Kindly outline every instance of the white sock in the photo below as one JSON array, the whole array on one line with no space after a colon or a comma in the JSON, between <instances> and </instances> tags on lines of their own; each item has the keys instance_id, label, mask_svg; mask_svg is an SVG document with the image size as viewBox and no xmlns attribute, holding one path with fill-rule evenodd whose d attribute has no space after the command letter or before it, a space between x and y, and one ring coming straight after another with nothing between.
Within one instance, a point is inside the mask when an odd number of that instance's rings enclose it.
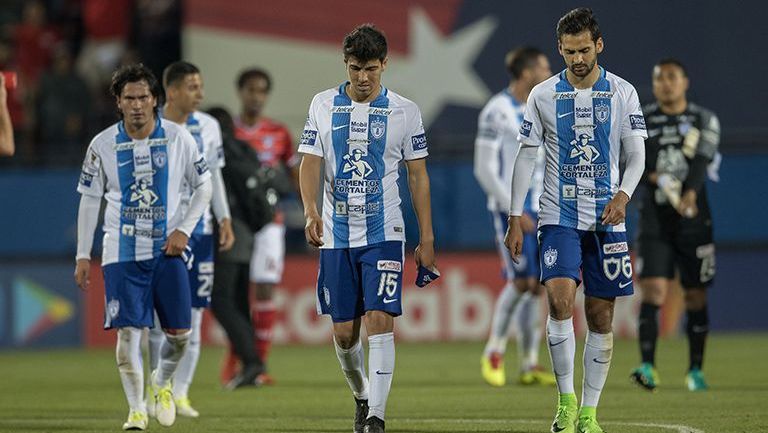
<instances>
[{"instance_id":1,"label":"white sock","mask_svg":"<svg viewBox=\"0 0 768 433\"><path fill-rule=\"evenodd\" d=\"M518 292L513 282L508 281L496 301L492 321L489 338L484 350L484 356L489 356L494 352L504 354L506 349L508 331L511 320L522 294Z\"/></svg>"},{"instance_id":2,"label":"white sock","mask_svg":"<svg viewBox=\"0 0 768 433\"><path fill-rule=\"evenodd\" d=\"M186 397L188 394L189 388L193 380L200 353L201 333L201 328L204 308L192 308L191 315L191 332L189 341L182 357L178 365L173 384L173 392L175 398Z\"/></svg>"},{"instance_id":3,"label":"white sock","mask_svg":"<svg viewBox=\"0 0 768 433\"><path fill-rule=\"evenodd\" d=\"M148 336L148 352L150 372L157 368L160 355L160 348L165 338L165 335L160 325L160 322L156 312L154 314L155 318L154 320L155 326L149 329Z\"/></svg>"},{"instance_id":4,"label":"white sock","mask_svg":"<svg viewBox=\"0 0 768 433\"><path fill-rule=\"evenodd\" d=\"M144 384L142 359L141 354L141 348L142 328L126 327L124 328L119 328L117 332L116 358L119 373L123 387L129 406L130 410L146 412L146 408L143 398L143 388Z\"/></svg>"},{"instance_id":5,"label":"white sock","mask_svg":"<svg viewBox=\"0 0 768 433\"><path fill-rule=\"evenodd\" d=\"M554 373L556 377L558 390L560 394L574 394L574 370L575 348L575 338L572 317L561 321L548 317L547 326L548 345Z\"/></svg>"},{"instance_id":6,"label":"white sock","mask_svg":"<svg viewBox=\"0 0 768 433\"><path fill-rule=\"evenodd\" d=\"M515 318L516 328L518 332L518 348L521 370L526 371L531 369L539 364L539 349L542 332L542 328L540 325L540 296L531 293L527 293L521 300Z\"/></svg>"},{"instance_id":7,"label":"white sock","mask_svg":"<svg viewBox=\"0 0 768 433\"><path fill-rule=\"evenodd\" d=\"M183 355L192 331L188 331L183 333L174 335L170 334L166 334L160 349L160 355L159 362L155 379L155 385L162 387L169 383L173 377L177 369L179 361Z\"/></svg>"},{"instance_id":8,"label":"white sock","mask_svg":"<svg viewBox=\"0 0 768 433\"><path fill-rule=\"evenodd\" d=\"M356 399L368 400L368 379L366 375L364 363L364 351L360 340L357 341L355 345L348 349L344 349L339 346L334 337L334 345L337 357L340 363L343 372L353 394Z\"/></svg>"},{"instance_id":9,"label":"white sock","mask_svg":"<svg viewBox=\"0 0 768 433\"><path fill-rule=\"evenodd\" d=\"M608 375L612 355L613 341L613 333L601 334L589 331L586 338L586 344L584 350L584 376L582 394L582 407L597 407L600 396Z\"/></svg>"},{"instance_id":10,"label":"white sock","mask_svg":"<svg viewBox=\"0 0 768 433\"><path fill-rule=\"evenodd\" d=\"M395 357L394 334L391 332L387 333L374 335L368 337L369 345L369 408L368 418L377 417L384 420L385 409L388 395L390 390L395 363Z\"/></svg>"}]
</instances>

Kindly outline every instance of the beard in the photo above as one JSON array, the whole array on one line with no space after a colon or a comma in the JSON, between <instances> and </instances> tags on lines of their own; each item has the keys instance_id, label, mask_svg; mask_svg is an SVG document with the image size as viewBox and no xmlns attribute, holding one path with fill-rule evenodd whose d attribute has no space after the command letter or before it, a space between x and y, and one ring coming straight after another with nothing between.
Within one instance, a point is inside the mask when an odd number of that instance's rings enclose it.
<instances>
[{"instance_id":1,"label":"beard","mask_svg":"<svg viewBox=\"0 0 768 433\"><path fill-rule=\"evenodd\" d=\"M596 64L596 58L590 63L581 63L569 66L569 68L574 75L581 78L582 78L590 74L594 68Z\"/></svg>"}]
</instances>

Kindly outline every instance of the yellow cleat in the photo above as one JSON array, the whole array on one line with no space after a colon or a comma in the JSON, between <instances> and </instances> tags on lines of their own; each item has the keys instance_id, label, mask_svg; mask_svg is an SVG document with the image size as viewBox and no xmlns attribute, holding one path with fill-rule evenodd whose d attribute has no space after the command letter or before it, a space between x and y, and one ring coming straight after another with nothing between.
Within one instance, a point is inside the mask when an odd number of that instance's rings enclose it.
<instances>
[{"instance_id":1,"label":"yellow cleat","mask_svg":"<svg viewBox=\"0 0 768 433\"><path fill-rule=\"evenodd\" d=\"M176 416L176 409L171 385L170 381L166 382L162 387L157 385L155 378L157 374L157 369L151 373L150 385L153 397L153 401L149 403L155 405L154 412L157 421L163 426L169 427L174 424Z\"/></svg>"},{"instance_id":2,"label":"yellow cleat","mask_svg":"<svg viewBox=\"0 0 768 433\"><path fill-rule=\"evenodd\" d=\"M491 386L501 387L505 385L506 379L504 368L503 355L499 353L495 352L488 356L483 355L481 359L481 372L484 379Z\"/></svg>"},{"instance_id":3,"label":"yellow cleat","mask_svg":"<svg viewBox=\"0 0 768 433\"><path fill-rule=\"evenodd\" d=\"M199 417L199 412L192 407L190 399L186 396L181 396L174 399L176 410L177 415L186 417L195 418Z\"/></svg>"},{"instance_id":4,"label":"yellow cleat","mask_svg":"<svg viewBox=\"0 0 768 433\"><path fill-rule=\"evenodd\" d=\"M523 385L533 385L552 386L556 384L555 376L539 366L536 366L521 373L519 379L519 383Z\"/></svg>"},{"instance_id":5,"label":"yellow cleat","mask_svg":"<svg viewBox=\"0 0 768 433\"><path fill-rule=\"evenodd\" d=\"M130 410L127 421L122 426L123 430L136 430L143 431L147 429L148 425L148 417L146 412Z\"/></svg>"}]
</instances>

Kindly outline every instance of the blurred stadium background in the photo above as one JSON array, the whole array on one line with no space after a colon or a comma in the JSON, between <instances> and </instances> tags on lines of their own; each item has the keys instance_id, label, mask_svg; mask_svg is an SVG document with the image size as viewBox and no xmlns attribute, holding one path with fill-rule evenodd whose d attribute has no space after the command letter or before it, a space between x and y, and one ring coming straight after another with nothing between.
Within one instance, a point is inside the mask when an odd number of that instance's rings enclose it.
<instances>
[{"instance_id":1,"label":"blurred stadium background","mask_svg":"<svg viewBox=\"0 0 768 433\"><path fill-rule=\"evenodd\" d=\"M9 365L63 348L113 348L114 334L102 331L103 293L97 272L92 291L82 294L72 280L76 239L77 179L84 150L93 134L115 121L115 110L98 69L110 71L119 63L142 61L159 74L167 64L182 57L201 67L206 87L205 107L222 104L237 112L234 78L243 67L260 66L272 73L274 86L265 114L288 125L298 138L313 94L345 80L340 48L342 37L356 24L373 21L388 34L391 58L383 83L415 101L422 109L430 145L429 159L438 261L444 277L424 291L406 284L405 314L398 324L399 339L410 341L478 341L486 338L494 298L502 282L484 195L472 174L472 154L477 115L487 99L508 83L502 61L507 50L526 43L543 48L556 71L562 64L556 50L554 28L557 18L577 4L563 0L541 2L446 0L393 0L385 1L303 0L263 1L211 0L1 0L0 5L0 70L18 70L20 83L9 99L17 141L17 155L0 163L0 365ZM761 181L768 167L768 126L765 121L768 87L760 83L768 65L761 53L768 38L764 21L768 6L756 0L729 6L715 0L689 1L648 0L618 2L596 1L586 4L595 10L607 45L599 63L636 85L642 102L651 102L651 67L660 57L675 56L687 66L691 80L689 99L716 112L722 124L720 182L708 184L717 244L717 278L710 294L711 329L719 335L768 331L768 297L762 272L768 263L768 207ZM317 254L304 245L302 213L295 198L282 202L287 216L289 257L276 300L280 312L274 338L277 344L329 343L331 329L315 315L314 286ZM622 337L635 335L637 299L628 299L617 309L616 324ZM681 304L678 291L663 312L664 333L674 336L679 332ZM223 335L209 316L203 336L209 344L221 344ZM199 381L214 383L215 362L208 360L198 372ZM474 373L481 346L471 343L468 370ZM415 218L408 209L409 240L415 240ZM627 344L626 356L634 363L636 348ZM117 375L105 375L109 382L118 390ZM331 352L324 359L333 368Z\"/></svg>"}]
</instances>

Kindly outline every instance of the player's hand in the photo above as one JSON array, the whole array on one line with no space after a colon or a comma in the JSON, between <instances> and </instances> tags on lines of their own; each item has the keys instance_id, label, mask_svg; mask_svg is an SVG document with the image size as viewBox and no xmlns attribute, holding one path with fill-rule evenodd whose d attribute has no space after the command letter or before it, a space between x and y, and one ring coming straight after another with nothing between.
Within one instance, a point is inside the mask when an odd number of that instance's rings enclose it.
<instances>
[{"instance_id":1,"label":"player's hand","mask_svg":"<svg viewBox=\"0 0 768 433\"><path fill-rule=\"evenodd\" d=\"M682 183L676 178L670 174L666 173L662 173L657 176L656 180L656 184L666 197L670 205L676 209L679 209L681 197Z\"/></svg>"},{"instance_id":2,"label":"player's hand","mask_svg":"<svg viewBox=\"0 0 768 433\"><path fill-rule=\"evenodd\" d=\"M219 221L219 251L227 251L231 249L235 242L235 238L232 227L231 221L228 217Z\"/></svg>"},{"instance_id":3,"label":"player's hand","mask_svg":"<svg viewBox=\"0 0 768 433\"><path fill-rule=\"evenodd\" d=\"M76 267L74 273L74 278L78 286L83 290L88 290L89 285L90 283L89 279L90 269L90 259L78 259L76 262Z\"/></svg>"},{"instance_id":4,"label":"player's hand","mask_svg":"<svg viewBox=\"0 0 768 433\"><path fill-rule=\"evenodd\" d=\"M415 250L414 256L417 266L422 266L430 270L434 270L435 268L434 246L433 242L421 241Z\"/></svg>"},{"instance_id":5,"label":"player's hand","mask_svg":"<svg viewBox=\"0 0 768 433\"><path fill-rule=\"evenodd\" d=\"M186 248L189 239L187 235L182 232L178 230L174 230L168 237L163 247L165 254L169 256L180 256L182 252Z\"/></svg>"},{"instance_id":6,"label":"player's hand","mask_svg":"<svg viewBox=\"0 0 768 433\"><path fill-rule=\"evenodd\" d=\"M536 229L536 223L533 219L528 213L524 212L521 216L520 220L520 224L521 228L524 233L533 233Z\"/></svg>"},{"instance_id":7,"label":"player's hand","mask_svg":"<svg viewBox=\"0 0 768 433\"><path fill-rule=\"evenodd\" d=\"M601 223L604 225L616 225L624 222L626 215L626 205L629 200L629 196L623 191L619 191L609 202L604 209L601 217L602 219Z\"/></svg>"},{"instance_id":8,"label":"player's hand","mask_svg":"<svg viewBox=\"0 0 768 433\"><path fill-rule=\"evenodd\" d=\"M698 215L697 198L697 194L695 190L687 190L683 195L680 201L679 207L677 209L682 216L686 218L694 218Z\"/></svg>"},{"instance_id":9,"label":"player's hand","mask_svg":"<svg viewBox=\"0 0 768 433\"><path fill-rule=\"evenodd\" d=\"M323 245L322 237L323 235L323 223L321 217L316 210L305 215L306 219L305 232L305 237L308 243L313 246L318 247Z\"/></svg>"},{"instance_id":10,"label":"player's hand","mask_svg":"<svg viewBox=\"0 0 768 433\"><path fill-rule=\"evenodd\" d=\"M523 233L521 225L521 216L512 216L510 215L508 219L508 227L505 235L504 242L505 247L507 248L514 263L519 264L519 259L522 253L523 243Z\"/></svg>"}]
</instances>

